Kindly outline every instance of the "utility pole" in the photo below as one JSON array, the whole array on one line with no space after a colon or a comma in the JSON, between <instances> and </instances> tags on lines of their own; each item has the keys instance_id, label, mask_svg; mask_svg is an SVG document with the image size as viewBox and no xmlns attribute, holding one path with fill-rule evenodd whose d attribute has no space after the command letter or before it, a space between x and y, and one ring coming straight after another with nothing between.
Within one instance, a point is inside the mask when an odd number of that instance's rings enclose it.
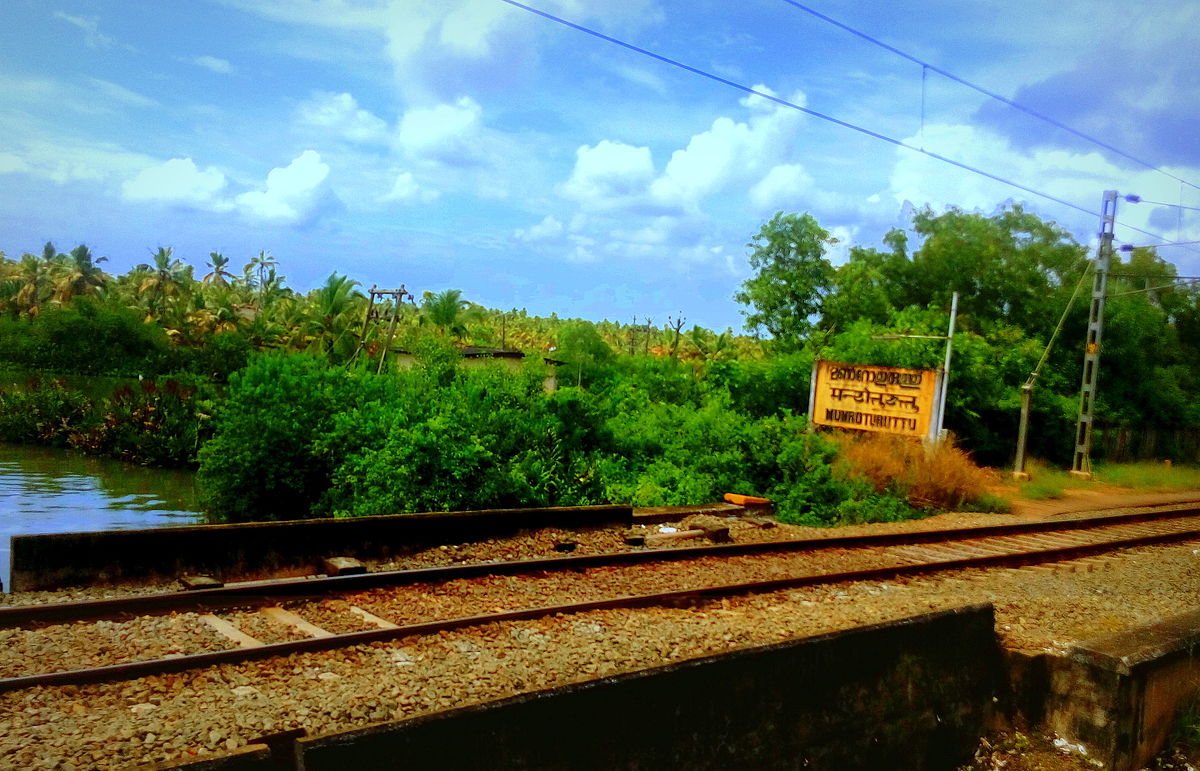
<instances>
[{"instance_id":1,"label":"utility pole","mask_svg":"<svg viewBox=\"0 0 1200 771\"><path fill-rule=\"evenodd\" d=\"M938 398L936 430L934 434L934 442L941 443L945 438L944 424L950 372L953 339L959 298L959 292L953 291L952 296L949 325L946 341L945 357Z\"/></svg>"},{"instance_id":2,"label":"utility pole","mask_svg":"<svg viewBox=\"0 0 1200 771\"><path fill-rule=\"evenodd\" d=\"M1098 380L1107 278L1111 262L1113 234L1117 202L1117 191L1109 190L1104 193L1101 225L1086 342L1075 448L1071 475L1078 478L1092 479L1090 455L1093 435L1093 414Z\"/></svg>"}]
</instances>

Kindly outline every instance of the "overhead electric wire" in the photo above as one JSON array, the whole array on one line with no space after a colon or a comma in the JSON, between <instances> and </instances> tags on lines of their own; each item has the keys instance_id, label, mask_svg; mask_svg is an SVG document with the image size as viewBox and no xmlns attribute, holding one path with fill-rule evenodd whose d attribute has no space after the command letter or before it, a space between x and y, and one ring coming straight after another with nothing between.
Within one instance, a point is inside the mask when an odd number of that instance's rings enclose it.
<instances>
[{"instance_id":1,"label":"overhead electric wire","mask_svg":"<svg viewBox=\"0 0 1200 771\"><path fill-rule=\"evenodd\" d=\"M1124 199L1132 203L1142 203L1173 208L1177 209L1195 211L1200 211L1200 207L1184 206L1186 205L1154 201L1143 199L1138 196L1125 196Z\"/></svg>"},{"instance_id":2,"label":"overhead electric wire","mask_svg":"<svg viewBox=\"0 0 1200 771\"><path fill-rule=\"evenodd\" d=\"M1096 215L1095 211L935 152L911 145L903 141L809 108L652 51L515 0L499 0L509 5L575 30L691 73L859 133L923 155L1089 215ZM1169 239L1157 234L1118 221L1115 223L1137 232L1164 241Z\"/></svg>"},{"instance_id":3,"label":"overhead electric wire","mask_svg":"<svg viewBox=\"0 0 1200 771\"><path fill-rule=\"evenodd\" d=\"M1097 138L1091 136L1070 126L939 67L920 59L859 30L819 12L814 9L795 0L782 0L792 6L903 58L1020 111L1021 111L1149 169L1153 170L1200 191L1200 186L1139 158Z\"/></svg>"}]
</instances>

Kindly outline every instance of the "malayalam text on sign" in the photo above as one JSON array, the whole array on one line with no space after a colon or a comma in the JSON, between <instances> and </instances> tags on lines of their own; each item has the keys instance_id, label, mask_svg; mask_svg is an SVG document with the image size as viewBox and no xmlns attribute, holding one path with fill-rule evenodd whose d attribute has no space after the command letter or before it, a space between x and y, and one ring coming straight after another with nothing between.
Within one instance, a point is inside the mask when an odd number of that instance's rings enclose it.
<instances>
[{"instance_id":1,"label":"malayalam text on sign","mask_svg":"<svg viewBox=\"0 0 1200 771\"><path fill-rule=\"evenodd\" d=\"M919 437L928 435L935 407L937 388L937 371L866 365L856 365L819 361L814 370L812 421L817 424L834 427L883 432Z\"/></svg>"}]
</instances>

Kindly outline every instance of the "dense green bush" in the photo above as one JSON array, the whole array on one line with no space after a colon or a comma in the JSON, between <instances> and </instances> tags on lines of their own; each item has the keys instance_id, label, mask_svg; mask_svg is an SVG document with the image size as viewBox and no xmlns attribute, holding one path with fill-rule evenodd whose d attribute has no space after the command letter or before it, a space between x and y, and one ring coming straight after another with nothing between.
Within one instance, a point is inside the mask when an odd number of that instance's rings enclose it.
<instances>
[{"instance_id":1,"label":"dense green bush","mask_svg":"<svg viewBox=\"0 0 1200 771\"><path fill-rule=\"evenodd\" d=\"M198 479L204 504L218 517L233 521L293 519L312 515L313 505L325 495L338 460L321 451L318 442L328 434L338 414L386 396L390 380L360 371L330 366L320 357L295 354L258 356L249 366L231 375L227 397L215 414L215 436L200 449Z\"/></svg>"},{"instance_id":2,"label":"dense green bush","mask_svg":"<svg viewBox=\"0 0 1200 771\"><path fill-rule=\"evenodd\" d=\"M576 505L613 501L645 506L700 503L719 499L725 491L767 495L778 501L780 514L789 521L825 525L913 516L911 507L835 470L836 446L822 436L805 433L806 419L785 414L756 419L735 409L726 389L690 390L683 404L654 398L678 373L673 364L657 369L658 375L636 380L611 379L595 392L569 387L547 395L536 366L515 373L500 364L478 369L453 367L434 351L422 353L426 366L389 375L326 365L318 359L297 355L260 357L231 379L227 405L218 412L216 437L202 449L200 481L211 512L230 521L321 516L351 517L412 512L531 506Z\"/></svg>"},{"instance_id":3,"label":"dense green bush","mask_svg":"<svg viewBox=\"0 0 1200 771\"><path fill-rule=\"evenodd\" d=\"M204 383L185 383L170 377L121 386L106 397L94 398L60 381L33 377L22 388L0 389L0 441L21 442L71 448L148 465L186 467L195 465L198 449L209 433L206 411L211 408L210 395L200 396L197 391Z\"/></svg>"},{"instance_id":4,"label":"dense green bush","mask_svg":"<svg viewBox=\"0 0 1200 771\"><path fill-rule=\"evenodd\" d=\"M137 311L122 306L105 304L92 298L79 298L68 306L50 306L34 317L20 319L8 318L0 319L0 362L19 368L83 374L151 375L166 371L171 348L166 332L157 325L145 323Z\"/></svg>"},{"instance_id":5,"label":"dense green bush","mask_svg":"<svg viewBox=\"0 0 1200 771\"><path fill-rule=\"evenodd\" d=\"M73 432L96 419L93 400L77 390L68 388L61 382L33 377L21 388L0 389L0 441L21 442L63 447L68 445Z\"/></svg>"}]
</instances>

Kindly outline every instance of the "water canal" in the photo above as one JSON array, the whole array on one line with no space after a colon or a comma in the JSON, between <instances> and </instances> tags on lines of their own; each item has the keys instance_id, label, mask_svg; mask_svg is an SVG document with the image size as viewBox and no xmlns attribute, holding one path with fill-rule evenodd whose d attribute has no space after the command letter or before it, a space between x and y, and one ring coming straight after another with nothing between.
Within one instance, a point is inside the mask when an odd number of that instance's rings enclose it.
<instances>
[{"instance_id":1,"label":"water canal","mask_svg":"<svg viewBox=\"0 0 1200 771\"><path fill-rule=\"evenodd\" d=\"M0 443L0 578L7 589L9 583L11 536L21 534L116 530L186 525L204 521L198 511L193 472L147 468L110 459L85 456L71 451Z\"/></svg>"}]
</instances>

